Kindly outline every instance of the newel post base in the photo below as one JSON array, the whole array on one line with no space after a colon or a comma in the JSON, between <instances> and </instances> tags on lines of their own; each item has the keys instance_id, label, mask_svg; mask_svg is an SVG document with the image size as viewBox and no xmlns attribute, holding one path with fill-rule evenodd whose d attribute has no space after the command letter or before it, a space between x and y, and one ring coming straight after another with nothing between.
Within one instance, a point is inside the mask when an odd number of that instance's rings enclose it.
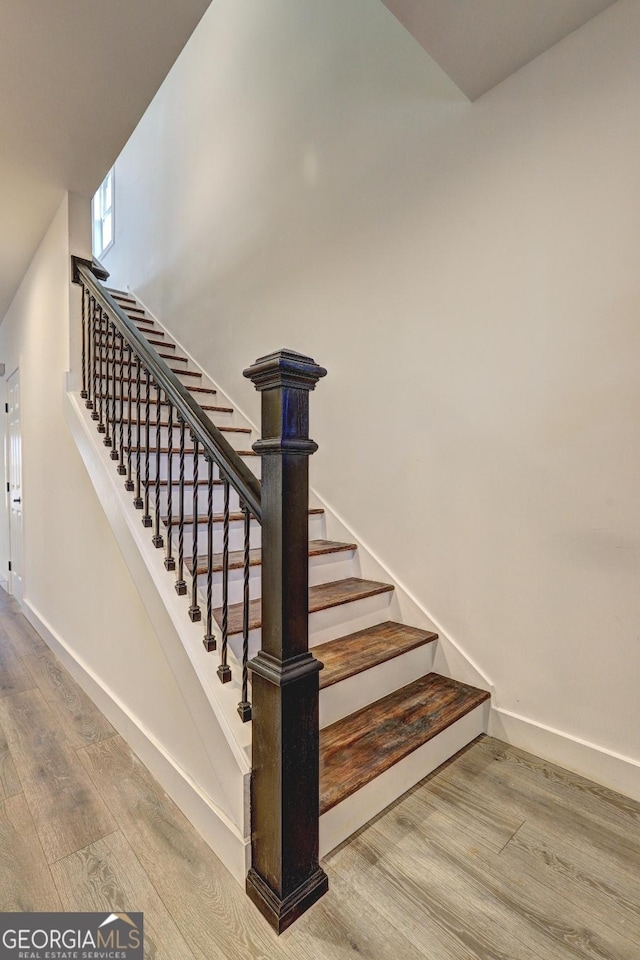
<instances>
[{"instance_id":1,"label":"newel post base","mask_svg":"<svg viewBox=\"0 0 640 960\"><path fill-rule=\"evenodd\" d=\"M252 447L262 457L262 649L248 665L252 672L252 779L251 784L252 866L246 879L247 894L279 934L328 890L328 879L319 865L319 664L308 650L308 459L318 446L308 437L309 393L327 372L310 358L284 349L260 359L244 373L262 394L262 438Z\"/></svg>"}]
</instances>

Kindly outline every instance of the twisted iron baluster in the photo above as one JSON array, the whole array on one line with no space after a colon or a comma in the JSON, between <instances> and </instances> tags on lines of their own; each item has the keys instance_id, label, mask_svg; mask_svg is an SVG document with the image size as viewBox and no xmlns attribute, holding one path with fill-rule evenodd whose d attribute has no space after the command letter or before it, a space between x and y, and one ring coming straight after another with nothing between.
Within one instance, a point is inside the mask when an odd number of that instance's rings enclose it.
<instances>
[{"instance_id":1,"label":"twisted iron baluster","mask_svg":"<svg viewBox=\"0 0 640 960\"><path fill-rule=\"evenodd\" d=\"M87 382L86 349L87 337L87 307L86 309L87 293L86 289L83 285L82 290L82 378L82 388L80 394L81 398L88 399Z\"/></svg>"},{"instance_id":2,"label":"twisted iron baluster","mask_svg":"<svg viewBox=\"0 0 640 960\"><path fill-rule=\"evenodd\" d=\"M199 457L199 443L197 438L193 437L194 450L193 451L193 511L192 568L192 590L191 605L189 609L189 616L193 623L201 620L201 611L197 601L197 577L198 555L198 531L199 527L198 504Z\"/></svg>"},{"instance_id":3,"label":"twisted iron baluster","mask_svg":"<svg viewBox=\"0 0 640 960\"><path fill-rule=\"evenodd\" d=\"M104 418L105 430L105 435L103 442L105 446L110 447L112 443L110 424L110 413L111 405L113 376L114 372L111 347L112 337L111 322L104 312L105 326L104 338L106 383L105 390L105 414Z\"/></svg>"},{"instance_id":4,"label":"twisted iron baluster","mask_svg":"<svg viewBox=\"0 0 640 960\"><path fill-rule=\"evenodd\" d=\"M223 481L224 499L223 522L223 553L222 576L222 597L221 662L217 670L220 681L225 683L231 680L231 670L227 663L228 645L228 588L229 566L229 480L224 476Z\"/></svg>"},{"instance_id":5,"label":"twisted iron baluster","mask_svg":"<svg viewBox=\"0 0 640 960\"><path fill-rule=\"evenodd\" d=\"M248 700L248 667L250 592L250 513L248 507L243 504L242 508L244 516L244 540L243 563L243 638L242 661L242 700L238 705L238 713L244 723L251 719L251 705Z\"/></svg>"},{"instance_id":6,"label":"twisted iron baluster","mask_svg":"<svg viewBox=\"0 0 640 960\"><path fill-rule=\"evenodd\" d=\"M87 375L87 397L85 401L86 408L90 410L93 409L92 389L93 383L92 350L92 335L93 337L92 324L91 303L89 293L87 289L83 286L83 294L86 298L87 305L86 309L87 315L87 359L86 363Z\"/></svg>"},{"instance_id":7,"label":"twisted iron baluster","mask_svg":"<svg viewBox=\"0 0 640 960\"><path fill-rule=\"evenodd\" d=\"M185 423L182 417L178 415L180 427L179 476L179 520L178 543L178 577L175 584L176 592L180 595L185 595L187 592L187 586L184 577L184 492L185 466Z\"/></svg>"},{"instance_id":8,"label":"twisted iron baluster","mask_svg":"<svg viewBox=\"0 0 640 960\"><path fill-rule=\"evenodd\" d=\"M167 518L166 522L167 530L167 548L164 562L165 568L169 571L175 571L175 560L172 553L173 498L172 494L173 486L173 405L167 397L168 409L168 449L167 472Z\"/></svg>"},{"instance_id":9,"label":"twisted iron baluster","mask_svg":"<svg viewBox=\"0 0 640 960\"><path fill-rule=\"evenodd\" d=\"M152 540L154 547L161 548L164 546L164 541L160 531L160 472L161 465L160 461L161 447L161 405L160 398L161 396L160 387L156 384L156 459L155 482L155 528Z\"/></svg>"},{"instance_id":10,"label":"twisted iron baluster","mask_svg":"<svg viewBox=\"0 0 640 960\"><path fill-rule=\"evenodd\" d=\"M124 445L124 400L125 378L125 370L124 351L125 343L123 335L118 332L119 348L119 365L120 369L119 382L119 402L118 406L119 414L119 463L117 469L118 474L122 476L126 475L127 469L125 464Z\"/></svg>"},{"instance_id":11,"label":"twisted iron baluster","mask_svg":"<svg viewBox=\"0 0 640 960\"><path fill-rule=\"evenodd\" d=\"M213 505L214 482L213 471L214 467L213 459L207 455L208 469L207 535L207 564L206 575L207 579L206 592L206 632L203 639L203 643L208 653L216 650L216 640L213 634L212 593L213 579Z\"/></svg>"},{"instance_id":12,"label":"twisted iron baluster","mask_svg":"<svg viewBox=\"0 0 640 960\"><path fill-rule=\"evenodd\" d=\"M112 424L111 427L112 449L110 454L110 458L115 461L121 459L117 449L117 387L118 383L117 370L117 358L119 333L116 329L115 324L111 324L112 361L112 392L111 415ZM122 372L120 372L120 377L122 376Z\"/></svg>"},{"instance_id":13,"label":"twisted iron baluster","mask_svg":"<svg viewBox=\"0 0 640 960\"><path fill-rule=\"evenodd\" d=\"M133 416L132 403L132 387L133 375L132 352L131 346L127 342L127 439L127 456L125 489L129 492L133 492L135 488L132 476L132 420ZM124 376L122 376L121 391L124 391Z\"/></svg>"},{"instance_id":14,"label":"twisted iron baluster","mask_svg":"<svg viewBox=\"0 0 640 960\"><path fill-rule=\"evenodd\" d=\"M150 408L151 386L151 376L148 368L145 372L145 462L144 485L144 513L142 519L142 523L144 527L152 527L152 519L149 512L149 489L150 467L150 455L151 451L150 446L151 439L150 434Z\"/></svg>"},{"instance_id":15,"label":"twisted iron baluster","mask_svg":"<svg viewBox=\"0 0 640 960\"><path fill-rule=\"evenodd\" d=\"M104 313L101 307L98 305L99 330L98 340L100 348L100 377L99 421L97 429L99 433L105 433L104 415L103 417L105 405L105 347L104 338L105 334Z\"/></svg>"},{"instance_id":16,"label":"twisted iron baluster","mask_svg":"<svg viewBox=\"0 0 640 960\"><path fill-rule=\"evenodd\" d=\"M91 419L95 421L99 419L97 408L99 402L98 395L98 369L99 363L98 356L98 339L96 313L96 303L94 297L90 295L90 309L92 321L93 364L92 374L93 384L93 398ZM89 401L87 401L87 406L89 409Z\"/></svg>"},{"instance_id":17,"label":"twisted iron baluster","mask_svg":"<svg viewBox=\"0 0 640 960\"><path fill-rule=\"evenodd\" d=\"M142 441L141 406L141 363L139 357L136 357L136 391L135 395L136 403L136 476L134 505L136 509L143 509L144 503L141 494L141 445Z\"/></svg>"}]
</instances>

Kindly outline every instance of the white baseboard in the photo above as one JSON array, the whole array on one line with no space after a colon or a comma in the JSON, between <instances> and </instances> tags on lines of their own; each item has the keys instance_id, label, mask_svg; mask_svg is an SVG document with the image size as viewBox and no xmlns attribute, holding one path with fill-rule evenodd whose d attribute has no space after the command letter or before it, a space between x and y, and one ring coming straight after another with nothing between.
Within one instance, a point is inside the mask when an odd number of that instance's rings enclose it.
<instances>
[{"instance_id":1,"label":"white baseboard","mask_svg":"<svg viewBox=\"0 0 640 960\"><path fill-rule=\"evenodd\" d=\"M162 745L142 723L97 676L67 644L27 599L21 604L25 616L87 694L148 769L206 842L221 860L237 881L243 886L250 861L250 840L242 837L240 831L167 752Z\"/></svg>"},{"instance_id":2,"label":"white baseboard","mask_svg":"<svg viewBox=\"0 0 640 960\"><path fill-rule=\"evenodd\" d=\"M494 737L560 766L640 802L640 763L636 760L531 719L501 708L493 707L491 711L489 722L489 734Z\"/></svg>"}]
</instances>

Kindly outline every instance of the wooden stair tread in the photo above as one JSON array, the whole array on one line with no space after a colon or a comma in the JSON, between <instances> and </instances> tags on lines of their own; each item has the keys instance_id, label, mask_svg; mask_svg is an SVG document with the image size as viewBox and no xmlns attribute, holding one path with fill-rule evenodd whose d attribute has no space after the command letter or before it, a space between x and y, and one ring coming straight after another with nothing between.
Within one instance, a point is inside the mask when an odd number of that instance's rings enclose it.
<instances>
[{"instance_id":1,"label":"wooden stair tread","mask_svg":"<svg viewBox=\"0 0 640 960\"><path fill-rule=\"evenodd\" d=\"M434 673L430 673L368 706L320 731L320 814L326 812L437 735L490 697L489 693Z\"/></svg>"},{"instance_id":2,"label":"wooden stair tread","mask_svg":"<svg viewBox=\"0 0 640 960\"><path fill-rule=\"evenodd\" d=\"M245 520L243 511L231 511L229 515L230 522L236 522ZM219 514L213 513L213 523L222 523L224 519L224 515L220 512ZM323 508L310 508L308 512L315 515L324 514ZM198 523L203 524L208 523L208 517L206 514L198 515ZM184 520L185 524L193 524L193 515L185 515ZM173 515L171 526L178 526L179 522L178 516ZM168 516L162 516L162 523L167 527ZM150 481L150 486L154 486L154 481Z\"/></svg>"},{"instance_id":3,"label":"wooden stair tread","mask_svg":"<svg viewBox=\"0 0 640 960\"><path fill-rule=\"evenodd\" d=\"M309 541L309 557L313 557L342 552L354 551L358 548L356 544L317 539ZM229 569L242 569L244 565L244 551L229 551ZM249 566L261 566L261 548L254 548L249 551ZM213 572L221 572L223 567L223 556L221 552L213 555ZM207 556L199 556L197 562L197 575L206 574L207 570ZM193 563L188 558L185 562L191 575L193 570Z\"/></svg>"},{"instance_id":4,"label":"wooden stair tread","mask_svg":"<svg viewBox=\"0 0 640 960\"><path fill-rule=\"evenodd\" d=\"M240 457L257 457L258 455L255 451L251 450L247 451L237 450L234 452ZM139 449L141 453L146 453L148 449L145 445L140 447L125 445L123 449L128 452L130 450L135 453ZM194 455L194 448L185 448L183 452L187 455ZM168 447L162 446L159 453L166 454L169 452ZM179 447L174 447L172 451L173 455L179 455L180 451ZM153 444L148 450L152 454L156 453L156 448ZM150 427L152 431L155 427L155 423L150 420ZM204 452L201 448L199 455L204 457Z\"/></svg>"},{"instance_id":5,"label":"wooden stair tread","mask_svg":"<svg viewBox=\"0 0 640 960\"><path fill-rule=\"evenodd\" d=\"M226 413L234 413L233 408L224 407L222 406L199 404L202 410L213 412ZM135 394L131 398L125 397L125 401L130 400L135 404L137 401ZM153 405L157 403L156 398L150 398L150 405ZM141 406L144 406L146 402L146 398L141 397ZM168 405L166 400L161 400L161 406L166 406ZM105 395L102 395L102 399L106 399ZM218 429L222 429L220 426Z\"/></svg>"},{"instance_id":6,"label":"wooden stair tread","mask_svg":"<svg viewBox=\"0 0 640 960\"><path fill-rule=\"evenodd\" d=\"M388 621L358 631L343 637L317 645L312 648L313 655L325 665L320 674L320 689L325 688L418 647L437 640L438 634L392 621Z\"/></svg>"},{"instance_id":7,"label":"wooden stair tread","mask_svg":"<svg viewBox=\"0 0 640 960\"><path fill-rule=\"evenodd\" d=\"M355 578L346 579L313 586L309 590L309 613L314 613L326 609L394 590L392 585ZM228 631L230 635L242 632L243 620L243 603L228 605ZM249 630L258 629L261 625L261 599L251 600L249 606ZM222 608L217 608L212 612L220 624L222 617Z\"/></svg>"},{"instance_id":8,"label":"wooden stair tread","mask_svg":"<svg viewBox=\"0 0 640 960\"><path fill-rule=\"evenodd\" d=\"M125 291L121 291L115 290L109 288L105 288L111 297L116 300L119 301L123 300L134 304L137 302L133 296L129 293Z\"/></svg>"},{"instance_id":9,"label":"wooden stair tread","mask_svg":"<svg viewBox=\"0 0 640 960\"><path fill-rule=\"evenodd\" d=\"M210 395L214 395L218 392L213 388L197 386L190 384L183 384L184 387L193 393L201 393ZM135 377L124 377L119 374L116 378L116 383L132 383L136 385L137 381ZM98 377L99 381L107 379L106 374ZM179 374L186 371L172 371ZM146 402L146 398L141 398L141 402ZM152 397L150 403L156 402ZM145 380L143 378L142 383L144 387ZM132 399L137 399L134 394ZM155 389L152 385L151 389L154 391ZM128 395L124 399L130 399Z\"/></svg>"},{"instance_id":10,"label":"wooden stair tread","mask_svg":"<svg viewBox=\"0 0 640 960\"><path fill-rule=\"evenodd\" d=\"M200 378L203 376L201 372L197 371L191 371L181 368L168 367L176 375ZM189 362L187 358L166 355L159 352L158 356L173 360L178 360L182 362ZM117 373L116 378L117 381L124 380L124 382L132 382L131 379L126 377L122 378ZM143 374L141 381L143 385L146 383L146 379ZM120 360L116 357L116 366L120 366ZM127 363L125 360L122 365L127 368ZM155 389L152 384L151 389ZM112 379L111 375L108 379ZM134 383L136 378L133 378Z\"/></svg>"},{"instance_id":11,"label":"wooden stair tread","mask_svg":"<svg viewBox=\"0 0 640 960\"><path fill-rule=\"evenodd\" d=\"M208 478L202 479L198 479L198 487L206 487L208 483ZM184 485L190 487L194 486L194 481L191 479L184 479ZM214 486L222 486L224 482L222 479L214 479L213 482ZM168 479L160 479L160 486L164 487L168 486ZM179 479L172 479L172 487L178 487L180 483ZM149 487L151 488L155 487L155 477L149 480ZM142 481L144 485L144 480L142 480Z\"/></svg>"},{"instance_id":12,"label":"wooden stair tread","mask_svg":"<svg viewBox=\"0 0 640 960\"><path fill-rule=\"evenodd\" d=\"M190 362L188 358L180 355L157 351L159 356L165 359L187 363Z\"/></svg>"},{"instance_id":13,"label":"wooden stair tread","mask_svg":"<svg viewBox=\"0 0 640 960\"><path fill-rule=\"evenodd\" d=\"M185 370L180 368L176 368L170 367L173 373L183 376L187 376L191 377L202 378L203 374L199 371L193 371Z\"/></svg>"},{"instance_id":14,"label":"wooden stair tread","mask_svg":"<svg viewBox=\"0 0 640 960\"><path fill-rule=\"evenodd\" d=\"M221 432L226 433L251 434L251 428L225 425L216 425L216 429ZM131 423L132 426L137 426L139 421L135 418L129 420L128 416L123 416L123 423ZM155 417L150 418L150 427L155 429L156 425ZM168 421L161 421L160 428L169 428ZM174 429L179 429L179 424L174 421L172 425ZM145 421L143 419L139 424L144 425ZM140 406L145 406L143 401ZM203 407L202 409L208 409Z\"/></svg>"}]
</instances>

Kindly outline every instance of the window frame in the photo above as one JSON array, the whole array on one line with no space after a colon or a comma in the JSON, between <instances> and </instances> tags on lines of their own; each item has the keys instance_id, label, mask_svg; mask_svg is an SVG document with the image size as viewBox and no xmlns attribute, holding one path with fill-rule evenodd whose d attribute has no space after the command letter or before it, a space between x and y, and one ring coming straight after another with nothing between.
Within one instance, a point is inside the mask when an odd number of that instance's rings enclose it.
<instances>
[{"instance_id":1,"label":"window frame","mask_svg":"<svg viewBox=\"0 0 640 960\"><path fill-rule=\"evenodd\" d=\"M93 255L98 258L103 256L113 247L115 240L115 167L111 167L92 199L92 245ZM106 219L110 219L111 233L109 242L104 245L104 231ZM111 200L107 206L107 199Z\"/></svg>"}]
</instances>

